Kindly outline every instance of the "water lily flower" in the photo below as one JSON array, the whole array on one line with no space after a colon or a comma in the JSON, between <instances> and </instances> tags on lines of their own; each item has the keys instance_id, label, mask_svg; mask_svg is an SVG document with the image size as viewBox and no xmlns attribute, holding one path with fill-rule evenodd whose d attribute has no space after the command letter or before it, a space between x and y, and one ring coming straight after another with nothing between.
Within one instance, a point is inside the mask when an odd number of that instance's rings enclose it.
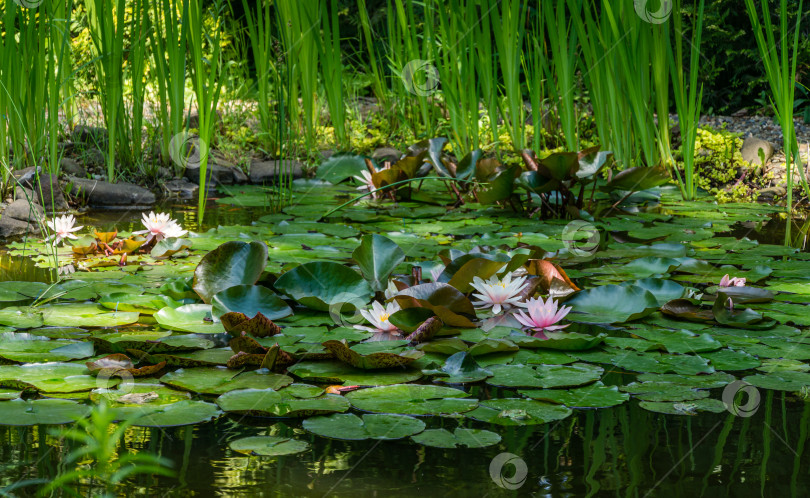
<instances>
[{"instance_id":1,"label":"water lily flower","mask_svg":"<svg viewBox=\"0 0 810 498\"><path fill-rule=\"evenodd\" d=\"M720 287L741 287L745 286L746 282L746 278L742 277L732 277L731 279L727 273L725 276L723 276L719 284Z\"/></svg>"},{"instance_id":2,"label":"water lily flower","mask_svg":"<svg viewBox=\"0 0 810 498\"><path fill-rule=\"evenodd\" d=\"M389 280L388 286L384 292L384 295L386 299L390 299L392 298L399 293L399 290L393 280Z\"/></svg>"},{"instance_id":3,"label":"water lily flower","mask_svg":"<svg viewBox=\"0 0 810 498\"><path fill-rule=\"evenodd\" d=\"M362 184L356 190L365 190L371 192L377 188L374 184L372 178L372 174L368 170L364 170L360 172L363 177L357 176L352 177ZM376 192L372 194L372 198L377 198L378 194Z\"/></svg>"},{"instance_id":4,"label":"water lily flower","mask_svg":"<svg viewBox=\"0 0 810 498\"><path fill-rule=\"evenodd\" d=\"M514 314L515 318L525 327L535 331L535 336L545 337L543 332L561 330L569 325L555 325L560 321L570 312L571 307L563 306L558 309L558 303L551 296L544 302L542 298L532 298L522 305L528 309L528 316L522 309Z\"/></svg>"},{"instance_id":5,"label":"water lily flower","mask_svg":"<svg viewBox=\"0 0 810 498\"><path fill-rule=\"evenodd\" d=\"M487 282L476 276L471 284L473 288L480 293L472 296L480 300L471 304L481 308L487 308L491 307L494 314L499 314L504 307L514 305L519 305L519 294L525 286L525 276L512 280L512 275L510 271L501 280L494 274Z\"/></svg>"},{"instance_id":6,"label":"water lily flower","mask_svg":"<svg viewBox=\"0 0 810 498\"><path fill-rule=\"evenodd\" d=\"M142 218L142 222L146 230L133 232L133 235L146 234L147 244L154 240L157 242L166 238L181 237L187 233L175 220L171 219L169 213L158 213L150 212L149 215L143 214Z\"/></svg>"},{"instance_id":7,"label":"water lily flower","mask_svg":"<svg viewBox=\"0 0 810 498\"><path fill-rule=\"evenodd\" d=\"M399 330L389 320L390 316L401 309L399 304L395 301L393 301L384 306L379 301L373 301L371 310L360 310L361 315L376 328L372 329L363 326L355 325L355 328L374 331L393 332Z\"/></svg>"},{"instance_id":8,"label":"water lily flower","mask_svg":"<svg viewBox=\"0 0 810 498\"><path fill-rule=\"evenodd\" d=\"M81 229L83 226L74 227L76 221L73 215L65 215L60 217L56 217L52 220L46 221L46 225L55 233L45 239L46 242L53 239L53 245L55 246L65 239L78 239L78 237L72 233Z\"/></svg>"}]
</instances>

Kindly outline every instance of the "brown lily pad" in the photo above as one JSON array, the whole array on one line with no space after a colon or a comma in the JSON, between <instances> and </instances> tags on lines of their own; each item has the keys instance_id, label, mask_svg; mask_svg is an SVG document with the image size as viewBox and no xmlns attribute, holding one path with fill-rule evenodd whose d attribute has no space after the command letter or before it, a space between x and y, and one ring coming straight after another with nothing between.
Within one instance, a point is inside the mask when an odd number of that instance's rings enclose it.
<instances>
[{"instance_id":1,"label":"brown lily pad","mask_svg":"<svg viewBox=\"0 0 810 498\"><path fill-rule=\"evenodd\" d=\"M111 376L116 374L121 371L125 371L134 377L144 377L153 375L159 372L166 366L166 362L160 362L153 365L147 365L136 369L133 363L128 356L121 354L112 354L94 361L86 362L86 366L89 371L98 375L104 375Z\"/></svg>"},{"instance_id":2,"label":"brown lily pad","mask_svg":"<svg viewBox=\"0 0 810 498\"><path fill-rule=\"evenodd\" d=\"M226 331L233 336L239 336L243 331L251 336L259 338L268 337L281 333L281 328L259 312L252 318L247 317L244 313L236 312L229 312L222 315L220 319Z\"/></svg>"},{"instance_id":3,"label":"brown lily pad","mask_svg":"<svg viewBox=\"0 0 810 498\"><path fill-rule=\"evenodd\" d=\"M243 331L241 336L235 337L229 341L229 345L234 352L237 353L244 352L250 354L259 354L263 355L266 353L267 349L256 341L256 340L249 336Z\"/></svg>"},{"instance_id":4,"label":"brown lily pad","mask_svg":"<svg viewBox=\"0 0 810 498\"><path fill-rule=\"evenodd\" d=\"M354 367L368 370L373 369L380 369L406 366L425 355L423 351L411 350L400 353L377 352L363 355L349 348L345 340L341 341L331 340L323 343L324 347L335 355L337 359Z\"/></svg>"},{"instance_id":5,"label":"brown lily pad","mask_svg":"<svg viewBox=\"0 0 810 498\"><path fill-rule=\"evenodd\" d=\"M714 320L714 315L712 311L707 309L703 309L699 306L686 299L676 299L666 303L665 305L661 307L661 312L666 315L685 320L696 322L704 322Z\"/></svg>"}]
</instances>

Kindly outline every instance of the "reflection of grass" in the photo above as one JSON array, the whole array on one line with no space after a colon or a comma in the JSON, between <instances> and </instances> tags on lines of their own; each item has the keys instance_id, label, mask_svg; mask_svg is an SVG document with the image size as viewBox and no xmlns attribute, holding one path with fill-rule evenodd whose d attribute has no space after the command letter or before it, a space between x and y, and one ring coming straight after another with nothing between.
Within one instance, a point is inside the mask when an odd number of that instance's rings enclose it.
<instances>
[{"instance_id":1,"label":"reflection of grass","mask_svg":"<svg viewBox=\"0 0 810 498\"><path fill-rule=\"evenodd\" d=\"M79 447L69 453L64 460L65 466L74 466L71 470L62 469L53 481L39 490L40 497L58 489L72 496L93 495L102 490L101 496L115 496L121 485L129 476L141 474L157 474L172 477L171 463L168 459L145 452L129 453L119 456L118 449L126 431L132 425L133 420L122 421L112 431L111 428L116 416L105 400L91 410L90 418L77 420L77 428L61 429L53 432L52 435L78 443ZM76 490L76 486L86 487L86 492L81 493Z\"/></svg>"}]
</instances>

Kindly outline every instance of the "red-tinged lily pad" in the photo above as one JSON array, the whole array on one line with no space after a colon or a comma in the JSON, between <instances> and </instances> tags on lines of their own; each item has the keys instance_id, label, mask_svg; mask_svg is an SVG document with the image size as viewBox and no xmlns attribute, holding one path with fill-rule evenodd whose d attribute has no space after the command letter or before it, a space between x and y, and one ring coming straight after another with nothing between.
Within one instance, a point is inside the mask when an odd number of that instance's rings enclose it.
<instances>
[{"instance_id":1,"label":"red-tinged lily pad","mask_svg":"<svg viewBox=\"0 0 810 498\"><path fill-rule=\"evenodd\" d=\"M424 351L410 350L401 353L383 352L377 352L363 355L351 349L347 344L345 340L341 341L331 340L323 343L323 346L328 350L333 353L336 358L354 367L369 370L390 368L406 366L425 355Z\"/></svg>"},{"instance_id":2,"label":"red-tinged lily pad","mask_svg":"<svg viewBox=\"0 0 810 498\"><path fill-rule=\"evenodd\" d=\"M418 307L423 307L431 310L441 319L444 324L454 327L476 327L467 316L475 318L475 310L469 299L453 286L443 283L429 283L413 286L401 291L394 297L403 309Z\"/></svg>"},{"instance_id":3,"label":"red-tinged lily pad","mask_svg":"<svg viewBox=\"0 0 810 498\"><path fill-rule=\"evenodd\" d=\"M234 312L230 312L219 316L223 326L228 333L235 336L239 335L244 332L251 336L258 338L269 337L281 333L281 328L272 321L259 312L252 318L248 318L244 313Z\"/></svg>"}]
</instances>

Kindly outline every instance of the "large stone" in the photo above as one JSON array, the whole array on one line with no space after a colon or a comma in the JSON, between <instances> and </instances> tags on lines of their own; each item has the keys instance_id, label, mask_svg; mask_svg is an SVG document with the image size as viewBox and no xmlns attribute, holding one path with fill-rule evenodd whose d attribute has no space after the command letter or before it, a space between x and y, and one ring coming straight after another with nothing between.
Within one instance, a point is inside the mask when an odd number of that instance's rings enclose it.
<instances>
[{"instance_id":1,"label":"large stone","mask_svg":"<svg viewBox=\"0 0 810 498\"><path fill-rule=\"evenodd\" d=\"M372 158L379 163L385 162L387 161L392 163L398 161L402 156L402 152L396 149L388 147L383 147L375 150L372 154Z\"/></svg>"},{"instance_id":2,"label":"large stone","mask_svg":"<svg viewBox=\"0 0 810 498\"><path fill-rule=\"evenodd\" d=\"M42 207L37 204L29 202L23 199L18 199L9 204L2 212L2 218L12 218L24 222L31 222L36 224L44 218L44 212Z\"/></svg>"},{"instance_id":3,"label":"large stone","mask_svg":"<svg viewBox=\"0 0 810 498\"><path fill-rule=\"evenodd\" d=\"M96 207L118 208L123 209L148 207L154 204L156 200L155 195L147 189L128 183L110 183L102 181L70 177L71 187L71 194L86 199L89 205Z\"/></svg>"},{"instance_id":4,"label":"large stone","mask_svg":"<svg viewBox=\"0 0 810 498\"><path fill-rule=\"evenodd\" d=\"M71 134L73 142L89 145L93 145L101 147L107 142L108 134L106 128L81 125L76 125Z\"/></svg>"},{"instance_id":5,"label":"large stone","mask_svg":"<svg viewBox=\"0 0 810 498\"><path fill-rule=\"evenodd\" d=\"M180 179L174 179L162 184L171 197L173 197L186 200L195 198L198 194L199 188L198 184L190 183L185 177Z\"/></svg>"},{"instance_id":6,"label":"large stone","mask_svg":"<svg viewBox=\"0 0 810 498\"><path fill-rule=\"evenodd\" d=\"M35 168L31 167L15 172L14 175L17 180L17 190L19 191L22 186L25 190L22 192L15 192L15 197L19 199L29 199L38 204L44 207L49 214L65 212L70 208L66 201L57 175L54 175L41 172L41 168L37 168L40 172L38 176Z\"/></svg>"},{"instance_id":7,"label":"large stone","mask_svg":"<svg viewBox=\"0 0 810 498\"><path fill-rule=\"evenodd\" d=\"M84 167L75 160L71 158L63 157L60 160L60 168L63 173L81 178L85 177L87 173Z\"/></svg>"},{"instance_id":8,"label":"large stone","mask_svg":"<svg viewBox=\"0 0 810 498\"><path fill-rule=\"evenodd\" d=\"M752 135L748 135L745 139L743 144L741 153L744 160L755 166L762 166L772 158L775 152L774 147L770 142L757 138ZM759 152L761 150L764 157L764 164Z\"/></svg>"},{"instance_id":9,"label":"large stone","mask_svg":"<svg viewBox=\"0 0 810 498\"><path fill-rule=\"evenodd\" d=\"M93 147L88 149L82 154L81 159L84 163L86 165L90 167L106 167L106 158L104 153L98 148Z\"/></svg>"},{"instance_id":10,"label":"large stone","mask_svg":"<svg viewBox=\"0 0 810 498\"><path fill-rule=\"evenodd\" d=\"M36 234L40 233L39 224L43 219L44 215L42 207L24 200L15 200L6 207L0 214L0 239L19 236L23 235L27 233Z\"/></svg>"},{"instance_id":11,"label":"large stone","mask_svg":"<svg viewBox=\"0 0 810 498\"><path fill-rule=\"evenodd\" d=\"M229 185L241 183L245 183L247 179L243 172L238 167L232 166L228 166L209 161L206 172L206 183ZM184 176L190 181L199 184L200 176L200 169L199 164L187 164Z\"/></svg>"},{"instance_id":12,"label":"large stone","mask_svg":"<svg viewBox=\"0 0 810 498\"><path fill-rule=\"evenodd\" d=\"M291 168L293 179L298 179L304 176L304 168L303 164L297 161L288 159L283 162L274 160L252 162L250 169L250 182L256 184L262 184L275 183L282 169L287 175Z\"/></svg>"}]
</instances>

